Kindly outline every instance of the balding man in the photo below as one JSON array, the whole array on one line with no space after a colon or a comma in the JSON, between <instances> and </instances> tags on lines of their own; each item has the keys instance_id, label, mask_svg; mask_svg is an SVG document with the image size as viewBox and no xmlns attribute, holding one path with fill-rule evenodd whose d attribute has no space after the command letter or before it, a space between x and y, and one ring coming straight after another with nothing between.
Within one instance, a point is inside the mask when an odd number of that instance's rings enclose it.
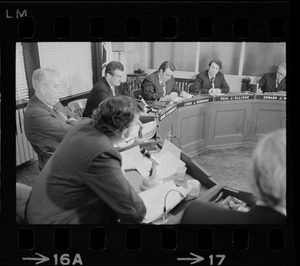
<instances>
[{"instance_id":1,"label":"balding man","mask_svg":"<svg viewBox=\"0 0 300 266\"><path fill-rule=\"evenodd\" d=\"M277 72L264 74L262 78L259 81L259 85L261 88L262 92L269 92L286 91L286 63L281 63L283 64L280 64L277 70Z\"/></svg>"},{"instance_id":2,"label":"balding man","mask_svg":"<svg viewBox=\"0 0 300 266\"><path fill-rule=\"evenodd\" d=\"M54 70L44 68L46 69L38 69L33 72L32 78L32 82L35 94L29 101L24 116L24 123L25 133L27 138L39 156L39 168L42 169L53 151L54 152L70 128L75 125L80 118L74 113L62 105L59 101L61 89L61 84L59 74Z\"/></svg>"}]
</instances>

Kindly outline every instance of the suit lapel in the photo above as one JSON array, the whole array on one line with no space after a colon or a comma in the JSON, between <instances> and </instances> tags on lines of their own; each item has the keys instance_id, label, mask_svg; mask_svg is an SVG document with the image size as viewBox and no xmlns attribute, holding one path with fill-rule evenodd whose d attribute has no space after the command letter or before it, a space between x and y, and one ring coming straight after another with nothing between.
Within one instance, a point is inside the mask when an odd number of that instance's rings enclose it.
<instances>
[{"instance_id":1,"label":"suit lapel","mask_svg":"<svg viewBox=\"0 0 300 266\"><path fill-rule=\"evenodd\" d=\"M154 78L155 86L157 89L157 93L164 95L163 94L163 89L161 85L159 80L158 71L154 72Z\"/></svg>"},{"instance_id":2,"label":"suit lapel","mask_svg":"<svg viewBox=\"0 0 300 266\"><path fill-rule=\"evenodd\" d=\"M33 101L39 106L43 109L47 110L51 115L57 118L62 119L61 116L60 116L52 109L43 102L42 102L35 94L32 98ZM61 111L61 108L57 106L60 111ZM59 105L63 105L59 102L58 106ZM62 112L65 114L65 113L63 110Z\"/></svg>"},{"instance_id":3,"label":"suit lapel","mask_svg":"<svg viewBox=\"0 0 300 266\"><path fill-rule=\"evenodd\" d=\"M103 81L106 87L107 91L107 93L110 95L108 96L113 96L113 94L110 86L107 81L105 77L103 77Z\"/></svg>"}]
</instances>

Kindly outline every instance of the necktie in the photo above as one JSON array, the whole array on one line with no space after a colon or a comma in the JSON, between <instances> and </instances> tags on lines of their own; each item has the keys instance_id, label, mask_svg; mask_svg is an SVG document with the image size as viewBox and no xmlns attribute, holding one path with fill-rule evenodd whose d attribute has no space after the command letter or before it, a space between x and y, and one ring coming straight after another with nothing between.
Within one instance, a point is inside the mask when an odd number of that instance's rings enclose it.
<instances>
[{"instance_id":1,"label":"necktie","mask_svg":"<svg viewBox=\"0 0 300 266\"><path fill-rule=\"evenodd\" d=\"M214 82L215 78L213 77L212 76L210 81L211 81L212 88L214 89Z\"/></svg>"},{"instance_id":2,"label":"necktie","mask_svg":"<svg viewBox=\"0 0 300 266\"><path fill-rule=\"evenodd\" d=\"M165 97L166 93L166 91L165 86L162 82L161 85L163 89L163 97Z\"/></svg>"},{"instance_id":3,"label":"necktie","mask_svg":"<svg viewBox=\"0 0 300 266\"><path fill-rule=\"evenodd\" d=\"M276 88L278 88L280 82L278 78L276 81Z\"/></svg>"},{"instance_id":4,"label":"necktie","mask_svg":"<svg viewBox=\"0 0 300 266\"><path fill-rule=\"evenodd\" d=\"M65 120L67 120L67 119L64 114L60 111L59 110L56 106L53 106L53 110L62 118Z\"/></svg>"},{"instance_id":5,"label":"necktie","mask_svg":"<svg viewBox=\"0 0 300 266\"><path fill-rule=\"evenodd\" d=\"M116 96L115 92L115 88L113 87L111 87L113 96Z\"/></svg>"}]
</instances>

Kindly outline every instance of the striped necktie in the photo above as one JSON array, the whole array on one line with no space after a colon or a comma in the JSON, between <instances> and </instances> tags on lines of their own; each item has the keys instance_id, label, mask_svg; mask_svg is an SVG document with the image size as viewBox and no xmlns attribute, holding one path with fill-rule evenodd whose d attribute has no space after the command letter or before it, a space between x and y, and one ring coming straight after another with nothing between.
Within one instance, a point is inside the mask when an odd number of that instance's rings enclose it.
<instances>
[{"instance_id":1,"label":"striped necktie","mask_svg":"<svg viewBox=\"0 0 300 266\"><path fill-rule=\"evenodd\" d=\"M55 106L53 106L53 109L59 116L65 120L67 120L66 116Z\"/></svg>"},{"instance_id":2,"label":"striped necktie","mask_svg":"<svg viewBox=\"0 0 300 266\"><path fill-rule=\"evenodd\" d=\"M163 89L163 97L167 96L166 95L166 93L165 84L161 83L161 85Z\"/></svg>"}]
</instances>

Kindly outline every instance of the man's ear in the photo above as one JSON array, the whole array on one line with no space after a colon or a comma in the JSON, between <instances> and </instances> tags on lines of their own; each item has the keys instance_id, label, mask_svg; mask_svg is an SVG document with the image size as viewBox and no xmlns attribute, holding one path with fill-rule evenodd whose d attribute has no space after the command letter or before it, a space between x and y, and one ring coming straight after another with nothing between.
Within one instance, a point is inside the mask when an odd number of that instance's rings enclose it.
<instances>
[{"instance_id":1,"label":"man's ear","mask_svg":"<svg viewBox=\"0 0 300 266\"><path fill-rule=\"evenodd\" d=\"M47 89L45 85L41 85L39 89L42 94L46 94L47 90L46 92Z\"/></svg>"},{"instance_id":2,"label":"man's ear","mask_svg":"<svg viewBox=\"0 0 300 266\"><path fill-rule=\"evenodd\" d=\"M121 133L121 137L122 139L126 139L129 135L129 128L125 128Z\"/></svg>"}]
</instances>

